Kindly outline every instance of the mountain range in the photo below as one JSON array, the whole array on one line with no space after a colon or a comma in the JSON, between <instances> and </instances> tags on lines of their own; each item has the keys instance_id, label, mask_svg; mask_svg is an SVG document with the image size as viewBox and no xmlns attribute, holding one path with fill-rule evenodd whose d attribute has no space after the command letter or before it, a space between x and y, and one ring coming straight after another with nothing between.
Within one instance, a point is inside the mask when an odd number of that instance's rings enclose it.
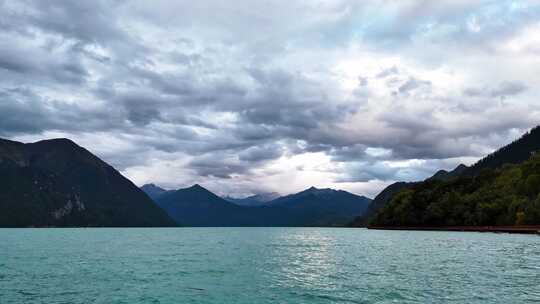
<instances>
[{"instance_id":1,"label":"mountain range","mask_svg":"<svg viewBox=\"0 0 540 304\"><path fill-rule=\"evenodd\" d=\"M318 189L313 187L298 193L270 200L261 205L239 205L222 198L199 185L173 191L156 191L156 186L144 185L141 189L152 195L159 193L155 200L156 204L165 210L178 224L189 226L342 226L352 220L356 215L364 212L371 200L365 197L356 195L343 191L328 189Z\"/></svg>"},{"instance_id":2,"label":"mountain range","mask_svg":"<svg viewBox=\"0 0 540 304\"><path fill-rule=\"evenodd\" d=\"M85 149L67 139L51 139L28 144L0 139L0 183L2 187L0 194L0 227L135 227L153 227L185 225L194 226L341 226L365 211L370 200L344 191L309 189L301 193L276 200L277 194L265 194L242 199L233 203L218 196L198 185L170 192L152 184L145 185L140 189L109 165Z\"/></svg>"},{"instance_id":3,"label":"mountain range","mask_svg":"<svg viewBox=\"0 0 540 304\"><path fill-rule=\"evenodd\" d=\"M85 149L66 139L46 140L28 144L0 139L0 183L2 187L0 194L0 227L54 226L58 227L83 226L133 227L176 226L175 222L146 195L141 190L112 167Z\"/></svg>"},{"instance_id":4,"label":"mountain range","mask_svg":"<svg viewBox=\"0 0 540 304\"><path fill-rule=\"evenodd\" d=\"M227 197L222 198L199 185L177 190L165 190L153 184L144 185L140 189L105 162L68 139L55 139L26 144L14 141L0 139L0 226L5 227L47 227L98 226L121 227L202 226L341 226L352 222L351 226L382 225L497 225L538 224L540 220L540 155L535 153L540 149L540 127L536 127L517 140L487 156L471 166L460 165L451 171L441 170L422 182L396 182L380 192L373 201L368 198L339 190L310 188L297 193L280 197L275 193L257 195L240 199Z\"/></svg>"}]
</instances>

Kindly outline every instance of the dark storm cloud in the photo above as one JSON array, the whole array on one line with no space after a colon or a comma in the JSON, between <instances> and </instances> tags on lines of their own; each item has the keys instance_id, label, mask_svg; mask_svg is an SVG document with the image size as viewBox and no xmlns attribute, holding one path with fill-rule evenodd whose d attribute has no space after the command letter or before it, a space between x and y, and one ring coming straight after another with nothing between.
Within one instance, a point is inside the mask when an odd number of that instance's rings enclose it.
<instances>
[{"instance_id":1,"label":"dark storm cloud","mask_svg":"<svg viewBox=\"0 0 540 304\"><path fill-rule=\"evenodd\" d=\"M121 103L127 112L127 119L137 126L143 126L147 125L151 122L157 120L161 120L161 114L159 110L160 106L160 100L156 100L153 96L126 96L121 99Z\"/></svg>"},{"instance_id":2,"label":"dark storm cloud","mask_svg":"<svg viewBox=\"0 0 540 304\"><path fill-rule=\"evenodd\" d=\"M343 162L355 161L361 159L365 159L369 157L366 152L366 150L368 147L362 144L357 144L355 145L347 146L343 147L335 148L330 151L330 155L332 156L333 160Z\"/></svg>"},{"instance_id":3,"label":"dark storm cloud","mask_svg":"<svg viewBox=\"0 0 540 304\"><path fill-rule=\"evenodd\" d=\"M0 112L2 116L0 120L0 132L3 136L7 136L15 134L38 133L49 130L56 131L84 131L89 130L100 131L116 129L122 126L121 121L114 111L108 111L102 108L84 108L77 104L67 104L53 100L45 100L31 90L22 88L17 88L0 91Z\"/></svg>"},{"instance_id":4,"label":"dark storm cloud","mask_svg":"<svg viewBox=\"0 0 540 304\"><path fill-rule=\"evenodd\" d=\"M481 143L483 139L492 134L505 134L509 129L516 128L525 129L534 124L534 118L527 116L522 116L522 120L518 120L519 112L507 113L504 118L500 112L486 108L482 111L477 111L471 118L478 116L487 117L477 120L475 128L464 128L457 124L447 125L444 120L438 119L434 111L417 111L413 114L409 114L396 107L396 111L385 113L377 118L383 122L392 130L384 140L367 137L364 143L374 147L381 147L392 151L390 159L443 159L457 157L479 157L486 152L475 149L471 142ZM450 115L467 116L472 114L465 112L458 112ZM486 118L496 114L500 118L496 120ZM472 120L462 122L472 124Z\"/></svg>"},{"instance_id":5,"label":"dark storm cloud","mask_svg":"<svg viewBox=\"0 0 540 304\"><path fill-rule=\"evenodd\" d=\"M384 181L396 179L396 174L401 170L398 168L393 168L389 166L379 162L373 163L361 163L347 167L347 171L346 174L337 179L336 182L344 183L347 182L367 182L373 180L380 180Z\"/></svg>"},{"instance_id":6,"label":"dark storm cloud","mask_svg":"<svg viewBox=\"0 0 540 304\"><path fill-rule=\"evenodd\" d=\"M3 91L0 95L2 101L0 104L0 113L2 113L2 119L0 119L0 133L4 136L20 133L36 133L48 128L54 128L56 125L52 119L48 110L43 107L39 101L32 101L22 102L12 99L12 97L4 92Z\"/></svg>"},{"instance_id":7,"label":"dark storm cloud","mask_svg":"<svg viewBox=\"0 0 540 304\"><path fill-rule=\"evenodd\" d=\"M241 174L246 173L250 170L250 165L232 160L226 159L219 159L212 156L204 156L195 159L188 164L188 168L189 168L195 171L197 175L207 177L214 177L228 179L232 178L232 175L237 174Z\"/></svg>"},{"instance_id":8,"label":"dark storm cloud","mask_svg":"<svg viewBox=\"0 0 540 304\"><path fill-rule=\"evenodd\" d=\"M80 85L84 83L89 75L89 73L79 59L73 56L67 56L63 58L59 58L42 50L30 50L12 45L4 45L0 47L0 75L7 77L14 77L11 79L29 80L28 76L33 78L31 79L38 82L48 81L47 82L68 84L75 85Z\"/></svg>"},{"instance_id":9,"label":"dark storm cloud","mask_svg":"<svg viewBox=\"0 0 540 304\"><path fill-rule=\"evenodd\" d=\"M272 160L278 158L283 154L283 148L277 145L268 145L270 146L256 147L252 147L240 153L238 157L240 161L255 162L268 160Z\"/></svg>"},{"instance_id":10,"label":"dark storm cloud","mask_svg":"<svg viewBox=\"0 0 540 304\"><path fill-rule=\"evenodd\" d=\"M181 96L190 96L194 94L196 90L195 86L196 80L192 74L186 73L166 74L154 72L148 69L132 68L131 72L140 77L136 80L143 81L147 80L151 86L161 93L165 94Z\"/></svg>"},{"instance_id":11,"label":"dark storm cloud","mask_svg":"<svg viewBox=\"0 0 540 304\"><path fill-rule=\"evenodd\" d=\"M257 82L258 86L255 92L256 98L245 98L243 102L237 104L238 115L243 123L258 128L261 132L257 137L266 134L270 137L304 139L317 133L321 126L332 124L342 121L349 115L354 114L357 108L357 104L343 104L332 102L320 88L320 84L309 81L301 75L296 75L279 70L265 71L258 69L250 69L250 74ZM240 133L243 137L246 132Z\"/></svg>"},{"instance_id":12,"label":"dark storm cloud","mask_svg":"<svg viewBox=\"0 0 540 304\"><path fill-rule=\"evenodd\" d=\"M259 164L268 161L277 159L283 155L283 149L280 145L274 144L267 144L263 146L253 146L240 149L229 147L231 149L217 150L213 149L203 155L195 156L193 160L188 163L186 167L194 171L200 176L223 178L228 179L235 175L242 174L250 174L253 169L257 168Z\"/></svg>"},{"instance_id":13,"label":"dark storm cloud","mask_svg":"<svg viewBox=\"0 0 540 304\"><path fill-rule=\"evenodd\" d=\"M17 58L17 54L8 53L6 50L0 50L0 68L10 71L21 73L27 73L34 70L34 65L27 61L22 58Z\"/></svg>"}]
</instances>

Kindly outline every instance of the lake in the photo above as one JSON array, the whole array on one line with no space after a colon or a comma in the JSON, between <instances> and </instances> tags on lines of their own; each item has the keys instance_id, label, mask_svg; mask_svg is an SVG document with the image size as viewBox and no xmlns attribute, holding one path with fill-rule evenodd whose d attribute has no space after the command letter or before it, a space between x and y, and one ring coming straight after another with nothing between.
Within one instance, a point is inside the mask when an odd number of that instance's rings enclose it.
<instances>
[{"instance_id":1,"label":"lake","mask_svg":"<svg viewBox=\"0 0 540 304\"><path fill-rule=\"evenodd\" d=\"M84 229L0 229L0 303L233 303L536 303L540 302L540 237L532 235L450 232L380 231L359 229L303 228L222 228Z\"/></svg>"}]
</instances>

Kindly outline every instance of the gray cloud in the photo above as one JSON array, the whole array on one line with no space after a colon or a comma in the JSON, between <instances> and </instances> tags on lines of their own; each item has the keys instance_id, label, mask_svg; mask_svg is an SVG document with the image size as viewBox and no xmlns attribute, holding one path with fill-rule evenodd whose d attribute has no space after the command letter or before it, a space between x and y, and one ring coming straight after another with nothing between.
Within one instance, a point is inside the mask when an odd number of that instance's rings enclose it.
<instances>
[{"instance_id":1,"label":"gray cloud","mask_svg":"<svg viewBox=\"0 0 540 304\"><path fill-rule=\"evenodd\" d=\"M511 3L455 1L409 1L401 3L340 1L318 4L301 1L269 1L255 6L249 1L220 2L156 1L152 3L105 0L90 3L25 1L0 1L0 136L26 139L60 135L84 139L89 146L99 146L101 141L121 142L98 150L104 158L127 172L169 162L178 164L182 182L204 178L222 189L233 189L235 185L256 189L258 175L286 174L288 170L266 168L282 159L301 154L320 153L346 169L328 169L339 174L339 181L355 182L418 178L437 168L426 163L414 168L395 168L388 163L418 159L436 163L450 158L477 157L503 143L517 133L537 123L538 103L530 97L536 94L531 71L523 72L513 64L520 54L509 56L503 44L533 24L540 15L539 5L529 4L514 8ZM489 66L473 63L491 56L501 61L501 74L488 71ZM492 101L511 98L517 102L513 107ZM309 172L309 164L297 164L298 172Z\"/></svg>"},{"instance_id":2,"label":"gray cloud","mask_svg":"<svg viewBox=\"0 0 540 304\"><path fill-rule=\"evenodd\" d=\"M367 182L373 180L380 180L384 181L391 180L395 180L397 175L401 169L397 168L393 168L389 166L379 162L375 162L373 163L359 163L348 166L347 171L345 175L337 179L336 182L342 183L349 182Z\"/></svg>"},{"instance_id":3,"label":"gray cloud","mask_svg":"<svg viewBox=\"0 0 540 304\"><path fill-rule=\"evenodd\" d=\"M430 159L417 163L413 163L406 166L391 166L383 161L359 162L355 162L346 167L345 173L335 181L339 183L366 182L377 180L382 181L408 181L406 182L420 181L430 177L435 172L442 169L447 170L452 170L461 163L459 159L440 160L438 159Z\"/></svg>"},{"instance_id":4,"label":"gray cloud","mask_svg":"<svg viewBox=\"0 0 540 304\"><path fill-rule=\"evenodd\" d=\"M432 86L430 81L421 80L411 77L397 89L401 93L408 93L408 92L416 89L422 87L428 87Z\"/></svg>"},{"instance_id":5,"label":"gray cloud","mask_svg":"<svg viewBox=\"0 0 540 304\"><path fill-rule=\"evenodd\" d=\"M72 131L101 131L118 128L121 128L122 124L115 111L108 111L104 108L99 107L93 108L85 108L77 104L68 104L54 100L45 99L39 96L33 90L20 88L0 90L0 111L2 114L2 119L0 119L0 133L4 136L9 136L14 134L39 133L49 130Z\"/></svg>"},{"instance_id":6,"label":"gray cloud","mask_svg":"<svg viewBox=\"0 0 540 304\"><path fill-rule=\"evenodd\" d=\"M91 3L75 2L44 3L40 1L23 1L9 9L7 15L10 20L19 24L23 27L32 27L40 29L47 32L57 33L66 38L70 38L87 43L107 44L115 40L126 40L126 33L119 28L114 15L115 10L121 2L119 1L105 1L99 0Z\"/></svg>"},{"instance_id":7,"label":"gray cloud","mask_svg":"<svg viewBox=\"0 0 540 304\"><path fill-rule=\"evenodd\" d=\"M55 82L67 84L80 85L84 83L89 75L89 73L77 57L69 55L63 58L59 58L40 50L29 50L21 46L8 46L7 44L0 48L0 75L13 77L21 80L31 76L33 80L41 82L45 81L55 83Z\"/></svg>"},{"instance_id":8,"label":"gray cloud","mask_svg":"<svg viewBox=\"0 0 540 304\"><path fill-rule=\"evenodd\" d=\"M499 85L499 87L492 89L489 93L491 97L504 97L513 96L519 94L523 92L527 89L527 86L520 82L504 82Z\"/></svg>"},{"instance_id":9,"label":"gray cloud","mask_svg":"<svg viewBox=\"0 0 540 304\"><path fill-rule=\"evenodd\" d=\"M475 97L504 98L514 96L522 93L528 89L528 88L524 83L516 81L507 81L499 83L497 86L480 88L478 87L472 87L466 88L463 92L464 96Z\"/></svg>"},{"instance_id":10,"label":"gray cloud","mask_svg":"<svg viewBox=\"0 0 540 304\"><path fill-rule=\"evenodd\" d=\"M273 145L275 146L252 147L244 151L239 154L239 160L244 161L251 162L255 162L268 160L272 160L280 157L283 153L283 148L277 145Z\"/></svg>"},{"instance_id":11,"label":"gray cloud","mask_svg":"<svg viewBox=\"0 0 540 304\"><path fill-rule=\"evenodd\" d=\"M248 172L250 168L248 164L229 159L216 158L217 155L206 155L208 156L199 157L192 161L188 164L188 168L189 168L195 171L197 175L205 177L214 177L228 179L232 178L232 175L237 174L243 174Z\"/></svg>"}]
</instances>

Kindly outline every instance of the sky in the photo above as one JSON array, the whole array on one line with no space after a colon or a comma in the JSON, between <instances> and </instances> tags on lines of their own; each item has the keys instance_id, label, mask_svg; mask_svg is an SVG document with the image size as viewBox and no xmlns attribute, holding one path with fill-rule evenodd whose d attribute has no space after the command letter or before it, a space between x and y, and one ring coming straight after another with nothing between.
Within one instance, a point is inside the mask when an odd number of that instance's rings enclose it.
<instances>
[{"instance_id":1,"label":"sky","mask_svg":"<svg viewBox=\"0 0 540 304\"><path fill-rule=\"evenodd\" d=\"M402 0L344 1L292 0L110 1L0 1L0 137L27 142L67 136L105 160L138 185L151 182L170 190L198 183L219 194L238 196L274 191L285 194L313 187L341 189L372 197L392 182L421 180L441 169L451 169L461 163L469 164L520 136L523 132L540 123L540 5L540 1Z\"/></svg>"}]
</instances>

